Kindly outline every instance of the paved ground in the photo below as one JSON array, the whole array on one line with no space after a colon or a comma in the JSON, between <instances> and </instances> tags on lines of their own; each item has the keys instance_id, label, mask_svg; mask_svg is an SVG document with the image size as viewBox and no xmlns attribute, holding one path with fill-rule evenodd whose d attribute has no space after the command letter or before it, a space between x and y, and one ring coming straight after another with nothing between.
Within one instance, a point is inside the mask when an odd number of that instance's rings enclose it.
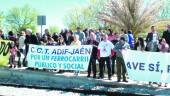
<instances>
[{"instance_id":1,"label":"paved ground","mask_svg":"<svg viewBox=\"0 0 170 96\"><path fill-rule=\"evenodd\" d=\"M0 95L5 96L81 96L79 95L83 96L83 94L78 93L68 92L53 90L38 89L23 88L12 87L6 86L0 86Z\"/></svg>"},{"instance_id":2,"label":"paved ground","mask_svg":"<svg viewBox=\"0 0 170 96\"><path fill-rule=\"evenodd\" d=\"M58 89L53 90L45 89L32 89L36 87L32 86L31 88L22 88L6 86L0 86L0 95L11 96L74 96L84 96L84 94L88 94L107 95L111 96L113 95L118 96L133 96L134 94L138 96L141 95L145 96L146 95L153 95L170 96L170 84L168 84L168 87L158 87L158 84L148 85L148 82L140 82L136 81L128 80L129 82L128 83L122 82L116 82L116 76L113 77L112 80L108 80L107 75L104 77L107 77L102 80L103 79L99 79L87 78L86 75L88 74L81 73L78 77L78 78L74 76L74 73L70 73L66 72L62 74L60 74L53 72L47 72L49 74L45 74L48 76L51 74L56 74L57 76L56 75L57 80L61 79L61 76L66 76L61 80L66 80L70 79L72 81L76 84L84 84L79 86L78 86L70 90L62 90L58 91ZM57 87L58 85L67 86L72 86L70 85L66 85L65 82L61 81L62 84L58 84ZM35 69L36 72L32 72L35 74L40 74L40 73L44 75L46 72L37 72ZM97 85L89 85L93 82L99 82L95 84ZM20 83L17 78L17 82L12 80L13 82L18 83L16 82ZM0 80L2 79L1 84L5 79L0 78ZM26 86L18 86L21 87L28 87ZM28 71L29 73L32 71ZM76 92L76 94L74 93L72 92ZM47 80L52 80L50 79L49 79ZM113 94L111 95L109 94ZM88 96L90 95L86 95ZM54 86L54 83L53 84ZM115 95L116 94L118 95Z\"/></svg>"}]
</instances>

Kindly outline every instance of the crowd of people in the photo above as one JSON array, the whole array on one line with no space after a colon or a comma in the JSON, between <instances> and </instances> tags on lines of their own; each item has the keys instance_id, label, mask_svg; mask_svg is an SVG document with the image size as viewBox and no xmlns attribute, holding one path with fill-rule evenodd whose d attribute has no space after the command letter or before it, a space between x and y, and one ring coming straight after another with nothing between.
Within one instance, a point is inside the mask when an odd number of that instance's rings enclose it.
<instances>
[{"instance_id":1,"label":"crowd of people","mask_svg":"<svg viewBox=\"0 0 170 96\"><path fill-rule=\"evenodd\" d=\"M58 35L57 33L51 34L50 33L48 29L45 29L45 33L41 36L41 34L37 33L33 34L32 30L30 29L26 29L20 32L21 33L16 35L11 31L9 32L7 37L5 37L2 30L0 30L0 39L15 41L11 44L10 49L9 68L16 67L16 66L20 67L22 66L27 67L27 62L26 57L28 52L29 46L29 44L43 45L56 46L77 45L93 45L92 53L91 56L87 72L88 73L87 77L90 77L92 72L93 74L93 78L97 78L102 79L104 78L105 68L105 64L107 68L108 78L110 81L112 77L112 76L116 74L117 72L117 82L121 82L121 78L123 82L128 82L126 76L126 69L122 54L122 50L127 49L142 51L161 52L170 52L170 25L168 25L166 31L164 31L162 36L161 37L158 31L157 33L155 26L152 26L150 31L148 33L146 38L142 38L139 34L139 36L134 38L133 33L131 30L127 30L123 29L119 32L115 32L114 33L112 29L105 30L105 32L101 29L96 30L90 29L85 29L83 30L79 27L77 27L77 31L75 33L71 30L66 30L68 29L62 30ZM24 54L25 58L24 58L23 62L18 62L20 61L21 53ZM15 62L15 57L18 56L19 58L17 65ZM99 63L99 68L97 68L96 63L97 60ZM98 73L97 69L99 69ZM115 73L115 69L117 70ZM99 75L98 77L96 76Z\"/></svg>"}]
</instances>

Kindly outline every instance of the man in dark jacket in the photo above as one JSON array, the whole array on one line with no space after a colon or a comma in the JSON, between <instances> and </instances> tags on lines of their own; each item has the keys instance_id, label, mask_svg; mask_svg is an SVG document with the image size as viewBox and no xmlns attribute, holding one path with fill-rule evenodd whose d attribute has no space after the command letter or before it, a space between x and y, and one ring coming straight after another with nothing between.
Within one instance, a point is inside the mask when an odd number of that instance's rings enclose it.
<instances>
[{"instance_id":1,"label":"man in dark jacket","mask_svg":"<svg viewBox=\"0 0 170 96\"><path fill-rule=\"evenodd\" d=\"M26 67L27 66L25 62L25 59L27 55L29 48L29 44L35 44L35 45L39 44L37 37L33 34L32 35L32 30L30 29L26 29L26 37L25 42L26 48L25 48L26 50L26 54L24 55L26 55L23 62L24 62L23 66Z\"/></svg>"},{"instance_id":2,"label":"man in dark jacket","mask_svg":"<svg viewBox=\"0 0 170 96\"><path fill-rule=\"evenodd\" d=\"M157 52L158 50L158 45L159 35L155 28L155 26L152 26L151 28L151 32L149 32L146 38L146 43L147 43L145 51L146 49L146 51Z\"/></svg>"},{"instance_id":3,"label":"man in dark jacket","mask_svg":"<svg viewBox=\"0 0 170 96\"><path fill-rule=\"evenodd\" d=\"M96 78L96 60L97 60L97 51L98 51L98 48L97 47L99 43L99 42L96 41L96 38L95 35L92 30L92 33L90 33L90 39L87 41L87 45L93 45L92 54L91 54L91 58L90 58L89 66L88 66L88 76L87 77L90 77L90 74L91 74L91 69L93 70L93 78ZM91 68L92 67L92 68Z\"/></svg>"}]
</instances>

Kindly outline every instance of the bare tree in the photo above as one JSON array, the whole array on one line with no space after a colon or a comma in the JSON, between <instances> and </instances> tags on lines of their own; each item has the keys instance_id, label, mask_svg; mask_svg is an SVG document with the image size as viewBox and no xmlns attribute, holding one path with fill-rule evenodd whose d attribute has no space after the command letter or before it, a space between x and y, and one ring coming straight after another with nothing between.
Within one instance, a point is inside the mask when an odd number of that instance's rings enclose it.
<instances>
[{"instance_id":1,"label":"bare tree","mask_svg":"<svg viewBox=\"0 0 170 96\"><path fill-rule=\"evenodd\" d=\"M132 30L135 35L135 36L141 31L143 31L149 27L157 19L155 19L157 15L155 14L159 13L159 10L161 6L162 2L162 0L148 0L148 2L145 1L147 0L109 0L107 4L105 6L105 10L99 13L98 17L99 19L104 21L112 25L116 26L120 29L122 28L128 30L128 29Z\"/></svg>"}]
</instances>

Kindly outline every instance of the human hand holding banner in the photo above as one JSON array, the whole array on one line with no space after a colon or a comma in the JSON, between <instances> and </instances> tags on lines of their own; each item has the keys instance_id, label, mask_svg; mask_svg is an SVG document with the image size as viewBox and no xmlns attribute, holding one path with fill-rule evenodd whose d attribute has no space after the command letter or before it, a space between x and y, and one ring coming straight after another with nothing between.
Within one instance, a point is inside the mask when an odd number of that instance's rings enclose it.
<instances>
[{"instance_id":1,"label":"human hand holding banner","mask_svg":"<svg viewBox=\"0 0 170 96\"><path fill-rule=\"evenodd\" d=\"M90 59L92 48L92 46L90 45L72 46L51 46L33 45L29 45L29 51L27 57L28 63L28 67L30 67L42 69L42 68L49 69L55 69L68 70L72 70L87 71L88 66Z\"/></svg>"}]
</instances>

